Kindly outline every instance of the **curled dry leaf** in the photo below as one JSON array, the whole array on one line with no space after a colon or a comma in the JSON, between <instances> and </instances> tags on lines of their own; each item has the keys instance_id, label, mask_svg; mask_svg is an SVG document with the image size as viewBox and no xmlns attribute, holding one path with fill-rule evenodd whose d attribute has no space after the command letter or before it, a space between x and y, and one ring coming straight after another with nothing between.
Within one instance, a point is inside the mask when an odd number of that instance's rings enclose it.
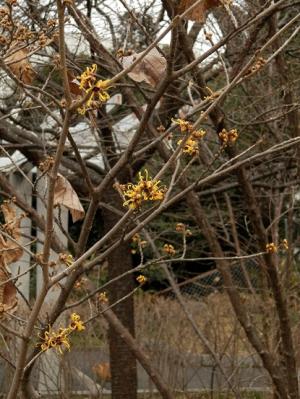
<instances>
[{"instance_id":1,"label":"curled dry leaf","mask_svg":"<svg viewBox=\"0 0 300 399\"><path fill-rule=\"evenodd\" d=\"M9 51L5 59L5 63L9 68L14 75L25 84L31 84L33 80L35 73L31 64L28 60L28 52L27 48L23 47L18 49L18 45L13 45Z\"/></svg>"},{"instance_id":2,"label":"curled dry leaf","mask_svg":"<svg viewBox=\"0 0 300 399\"><path fill-rule=\"evenodd\" d=\"M166 60L159 52L155 47L128 73L128 76L135 81L140 82L144 81L155 87L159 82L162 78L165 72L167 63ZM131 65L142 53L133 53L132 55L121 57L121 62L124 68L125 69Z\"/></svg>"},{"instance_id":3,"label":"curled dry leaf","mask_svg":"<svg viewBox=\"0 0 300 399\"><path fill-rule=\"evenodd\" d=\"M213 8L221 5L222 4L220 0L203 0L198 4L200 5L195 6L186 16L187 19L198 22L205 22L206 14L206 12ZM195 3L195 0L181 0L178 7L178 13L181 14L184 12Z\"/></svg>"},{"instance_id":4,"label":"curled dry leaf","mask_svg":"<svg viewBox=\"0 0 300 399\"><path fill-rule=\"evenodd\" d=\"M111 380L111 376L110 365L108 362L103 362L105 363L99 363L94 365L92 368L93 371L101 381L109 381Z\"/></svg>"},{"instance_id":5,"label":"curled dry leaf","mask_svg":"<svg viewBox=\"0 0 300 399\"><path fill-rule=\"evenodd\" d=\"M17 240L21 237L20 230L20 218L17 218L16 211L15 207L10 204L10 203L6 202L1 205L1 209L3 213L5 221L5 228L7 232L8 233L14 238Z\"/></svg>"},{"instance_id":6,"label":"curled dry leaf","mask_svg":"<svg viewBox=\"0 0 300 399\"><path fill-rule=\"evenodd\" d=\"M72 70L71 69L67 69L67 74L70 90L72 95L73 94L75 96L80 96L84 94L83 89L82 91L79 87L79 82L76 77L76 76Z\"/></svg>"},{"instance_id":7,"label":"curled dry leaf","mask_svg":"<svg viewBox=\"0 0 300 399\"><path fill-rule=\"evenodd\" d=\"M5 283L11 276L11 274L8 270L7 266L11 263L15 262L20 259L23 253L23 249L10 239L5 239L3 235L0 232L0 317L8 310L16 310L17 303L16 290L14 283L10 281ZM21 217L17 218L15 208L10 205L12 204L4 203L1 207L5 219L5 223L3 227L10 236L16 240L20 240L20 225Z\"/></svg>"},{"instance_id":8,"label":"curled dry leaf","mask_svg":"<svg viewBox=\"0 0 300 399\"><path fill-rule=\"evenodd\" d=\"M16 240L19 240L21 236L20 229L20 223L23 216L19 217L16 216L16 209L12 205L8 203L1 204L1 209L3 213L5 219L5 223L3 228L10 236ZM1 252L0 259L3 259L5 265L18 261L21 257L23 253L23 249L10 239L5 239L0 233L0 246Z\"/></svg>"},{"instance_id":9,"label":"curled dry leaf","mask_svg":"<svg viewBox=\"0 0 300 399\"><path fill-rule=\"evenodd\" d=\"M58 174L55 187L54 200L54 206L62 205L69 209L71 213L73 222L75 222L83 218L85 214L85 212L77 195L77 194L73 188L70 183L65 177L60 174Z\"/></svg>"},{"instance_id":10,"label":"curled dry leaf","mask_svg":"<svg viewBox=\"0 0 300 399\"><path fill-rule=\"evenodd\" d=\"M12 311L16 310L17 304L17 295L16 297L17 292L16 288L12 281L10 281L0 286L0 319L4 314L7 310ZM9 279L10 275L10 274L6 269L6 268L1 265L0 268L0 283L2 283Z\"/></svg>"},{"instance_id":11,"label":"curled dry leaf","mask_svg":"<svg viewBox=\"0 0 300 399\"><path fill-rule=\"evenodd\" d=\"M12 241L8 239L4 239L3 235L0 232L0 252L1 250L0 259L0 265L1 263L1 259L3 259L4 265L8 265L17 261L20 259L23 253L23 249L15 243Z\"/></svg>"},{"instance_id":12,"label":"curled dry leaf","mask_svg":"<svg viewBox=\"0 0 300 399\"><path fill-rule=\"evenodd\" d=\"M13 282L9 281L0 287L0 318L2 317L5 312L9 310L11 312L16 310L17 306L17 291L15 286ZM10 275L5 269L1 267L0 270L0 281L1 283L9 279Z\"/></svg>"}]
</instances>

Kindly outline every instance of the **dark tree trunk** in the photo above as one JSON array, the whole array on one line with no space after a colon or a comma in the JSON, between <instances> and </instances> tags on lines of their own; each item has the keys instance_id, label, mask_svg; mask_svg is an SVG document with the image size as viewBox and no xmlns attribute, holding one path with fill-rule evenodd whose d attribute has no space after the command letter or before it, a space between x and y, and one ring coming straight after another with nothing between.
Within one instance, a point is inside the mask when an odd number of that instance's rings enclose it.
<instances>
[{"instance_id":1,"label":"dark tree trunk","mask_svg":"<svg viewBox=\"0 0 300 399\"><path fill-rule=\"evenodd\" d=\"M137 398L137 373L136 360L134 356L120 336L114 329L110 327L109 332L110 361L112 380L111 379L112 388L112 399L133 399ZM122 244L111 254L108 260L108 278L110 280L131 269L132 265L131 253L128 244ZM134 305L133 296L129 296L126 300L122 301L117 305L113 307L114 312L121 322L129 331L134 337ZM125 277L118 280L109 286L108 294L111 305L122 298L132 291L134 287L134 281L131 273ZM124 211L124 209L119 195L113 187L106 192L106 202L119 210ZM104 222L105 230L108 231L114 226L119 219L119 216L107 210L103 210Z\"/></svg>"}]
</instances>

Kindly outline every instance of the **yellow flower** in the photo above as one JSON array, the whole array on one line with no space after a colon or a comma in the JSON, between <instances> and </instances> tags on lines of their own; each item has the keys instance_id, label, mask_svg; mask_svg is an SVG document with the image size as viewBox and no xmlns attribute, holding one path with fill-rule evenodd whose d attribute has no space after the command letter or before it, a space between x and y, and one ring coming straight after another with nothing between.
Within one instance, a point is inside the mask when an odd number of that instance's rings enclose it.
<instances>
[{"instance_id":1,"label":"yellow flower","mask_svg":"<svg viewBox=\"0 0 300 399\"><path fill-rule=\"evenodd\" d=\"M78 113L82 115L89 109L96 109L100 107L102 103L107 102L110 98L110 94L106 91L110 88L109 84L110 80L97 80L96 74L97 70L97 65L93 63L92 67L87 67L85 71L81 75L76 78L79 79L79 89L84 91L86 93L90 93L88 99L85 104L77 109Z\"/></svg>"},{"instance_id":2,"label":"yellow flower","mask_svg":"<svg viewBox=\"0 0 300 399\"><path fill-rule=\"evenodd\" d=\"M70 350L70 343L68 337L69 333L70 333L69 329L61 328L56 332L50 329L44 333L43 342L41 345L41 349L42 351L46 351L52 348L56 348L55 349L58 353L62 354L63 352L62 348L64 347L68 350Z\"/></svg>"},{"instance_id":3,"label":"yellow flower","mask_svg":"<svg viewBox=\"0 0 300 399\"><path fill-rule=\"evenodd\" d=\"M272 242L267 244L266 245L266 252L269 253L276 253L278 249L276 245Z\"/></svg>"},{"instance_id":4,"label":"yellow flower","mask_svg":"<svg viewBox=\"0 0 300 399\"><path fill-rule=\"evenodd\" d=\"M192 156L198 155L199 153L199 145L198 140L202 139L205 135L206 133L203 129L197 130L195 130L192 123L191 122L180 119L172 119L172 121L180 126L181 133L185 133L188 132L189 136L183 148L182 152L188 154ZM183 142L180 140L176 143L179 145Z\"/></svg>"},{"instance_id":5,"label":"yellow flower","mask_svg":"<svg viewBox=\"0 0 300 399\"><path fill-rule=\"evenodd\" d=\"M142 285L143 284L147 281L147 278L143 275L139 275L136 279L138 283Z\"/></svg>"},{"instance_id":6,"label":"yellow flower","mask_svg":"<svg viewBox=\"0 0 300 399\"><path fill-rule=\"evenodd\" d=\"M104 303L108 303L108 300L106 292L101 292L98 296L98 298L99 302Z\"/></svg>"},{"instance_id":7,"label":"yellow flower","mask_svg":"<svg viewBox=\"0 0 300 399\"><path fill-rule=\"evenodd\" d=\"M131 245L132 247L131 252L132 254L136 254L137 252L137 248L143 248L147 245L147 241L142 239L140 235L141 234L136 233L132 238L132 242Z\"/></svg>"},{"instance_id":8,"label":"yellow flower","mask_svg":"<svg viewBox=\"0 0 300 399\"><path fill-rule=\"evenodd\" d=\"M85 330L85 327L80 319L79 315L74 312L71 316L71 320L70 325L66 328L60 328L56 331L52 330L50 326L47 332L46 330L41 338L42 342L40 345L41 351L46 351L53 348L59 353L62 354L63 352L63 347L70 351L70 346L69 335L74 331L81 331Z\"/></svg>"},{"instance_id":9,"label":"yellow flower","mask_svg":"<svg viewBox=\"0 0 300 399\"><path fill-rule=\"evenodd\" d=\"M288 250L289 248L288 242L287 239L283 239L282 241L282 245L285 250Z\"/></svg>"},{"instance_id":10,"label":"yellow flower","mask_svg":"<svg viewBox=\"0 0 300 399\"><path fill-rule=\"evenodd\" d=\"M73 331L81 331L85 330L85 327L83 323L80 319L80 316L78 314L74 313L72 313L71 318L70 329Z\"/></svg>"},{"instance_id":11,"label":"yellow flower","mask_svg":"<svg viewBox=\"0 0 300 399\"><path fill-rule=\"evenodd\" d=\"M140 187L131 183L128 183L126 187L124 192L124 196L126 200L122 205L127 206L131 209L136 209L140 207L142 203L143 199L143 197L140 191Z\"/></svg>"},{"instance_id":12,"label":"yellow flower","mask_svg":"<svg viewBox=\"0 0 300 399\"><path fill-rule=\"evenodd\" d=\"M141 238L139 234L137 232L132 238L132 242L135 243L136 243L140 242Z\"/></svg>"},{"instance_id":13,"label":"yellow flower","mask_svg":"<svg viewBox=\"0 0 300 399\"><path fill-rule=\"evenodd\" d=\"M247 73L248 75L256 72L260 69L264 67L267 61L262 57L258 57L254 65L252 65Z\"/></svg>"},{"instance_id":14,"label":"yellow flower","mask_svg":"<svg viewBox=\"0 0 300 399\"><path fill-rule=\"evenodd\" d=\"M173 122L178 125L179 125L181 132L184 133L188 131L190 132L193 131L193 127L192 123L189 122L179 118L180 119L172 119L172 123Z\"/></svg>"},{"instance_id":15,"label":"yellow flower","mask_svg":"<svg viewBox=\"0 0 300 399\"><path fill-rule=\"evenodd\" d=\"M59 253L59 258L60 262L64 264L68 267L72 265L74 263L74 259L72 255L71 254L67 254L61 253L60 255Z\"/></svg>"},{"instance_id":16,"label":"yellow flower","mask_svg":"<svg viewBox=\"0 0 300 399\"><path fill-rule=\"evenodd\" d=\"M198 155L199 153L199 147L198 142L194 140L191 138L189 138L185 143L182 152L192 156ZM182 142L182 140L179 140L177 143L179 146Z\"/></svg>"},{"instance_id":17,"label":"yellow flower","mask_svg":"<svg viewBox=\"0 0 300 399\"><path fill-rule=\"evenodd\" d=\"M81 289L82 287L82 280L80 279L76 281L74 285L74 288L77 289Z\"/></svg>"},{"instance_id":18,"label":"yellow flower","mask_svg":"<svg viewBox=\"0 0 300 399\"><path fill-rule=\"evenodd\" d=\"M75 77L78 79L79 79L80 84L79 85L79 89L86 91L91 88L92 88L96 81L97 80L96 75L97 69L97 65L93 63L92 67L87 67L85 71L79 76Z\"/></svg>"},{"instance_id":19,"label":"yellow flower","mask_svg":"<svg viewBox=\"0 0 300 399\"><path fill-rule=\"evenodd\" d=\"M178 232L182 233L186 236L192 236L192 233L190 229L187 229L185 224L183 223L177 223L175 229Z\"/></svg>"},{"instance_id":20,"label":"yellow flower","mask_svg":"<svg viewBox=\"0 0 300 399\"><path fill-rule=\"evenodd\" d=\"M84 116L87 110L88 109L84 106L82 107L77 108L77 112L81 115L83 116L83 114Z\"/></svg>"},{"instance_id":21,"label":"yellow flower","mask_svg":"<svg viewBox=\"0 0 300 399\"><path fill-rule=\"evenodd\" d=\"M171 256L174 256L176 253L176 251L173 245L169 244L165 244L163 248L163 251L167 254Z\"/></svg>"},{"instance_id":22,"label":"yellow flower","mask_svg":"<svg viewBox=\"0 0 300 399\"><path fill-rule=\"evenodd\" d=\"M184 223L177 223L175 229L177 232L184 232L186 227Z\"/></svg>"},{"instance_id":23,"label":"yellow flower","mask_svg":"<svg viewBox=\"0 0 300 399\"><path fill-rule=\"evenodd\" d=\"M110 95L108 94L106 90L107 90L110 88L109 83L111 81L107 80L98 80L93 89L93 92L99 96L100 101L105 102L109 100L110 99Z\"/></svg>"},{"instance_id":24,"label":"yellow flower","mask_svg":"<svg viewBox=\"0 0 300 399\"><path fill-rule=\"evenodd\" d=\"M235 129L231 129L233 130L228 131L225 129L224 129L219 133L219 137L223 144L226 145L229 143L234 144L239 136L237 130Z\"/></svg>"},{"instance_id":25,"label":"yellow flower","mask_svg":"<svg viewBox=\"0 0 300 399\"><path fill-rule=\"evenodd\" d=\"M149 171L145 170L145 175L144 177L140 171L139 176L139 180L137 184L128 183L123 189L123 194L126 200L122 205L127 206L131 209L136 209L141 206L143 201L158 201L163 199L164 195L165 189L159 186L160 182L161 181L153 180L149 176L148 172Z\"/></svg>"},{"instance_id":26,"label":"yellow flower","mask_svg":"<svg viewBox=\"0 0 300 399\"><path fill-rule=\"evenodd\" d=\"M206 131L202 129L198 130L193 130L192 135L191 133L192 138L196 139L200 139L204 137L206 135Z\"/></svg>"}]
</instances>

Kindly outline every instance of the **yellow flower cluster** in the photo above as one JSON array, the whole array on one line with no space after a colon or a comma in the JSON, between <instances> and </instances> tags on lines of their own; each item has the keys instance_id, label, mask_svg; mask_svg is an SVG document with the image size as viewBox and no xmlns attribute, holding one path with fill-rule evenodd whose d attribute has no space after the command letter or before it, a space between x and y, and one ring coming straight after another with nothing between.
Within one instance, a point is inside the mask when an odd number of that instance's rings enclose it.
<instances>
[{"instance_id":1,"label":"yellow flower cluster","mask_svg":"<svg viewBox=\"0 0 300 399\"><path fill-rule=\"evenodd\" d=\"M59 256L59 261L64 264L64 265L68 267L72 265L74 263L74 259L72 255L70 254L60 253Z\"/></svg>"},{"instance_id":2,"label":"yellow flower cluster","mask_svg":"<svg viewBox=\"0 0 300 399\"><path fill-rule=\"evenodd\" d=\"M86 93L91 93L87 101L82 107L78 108L78 112L83 115L89 109L96 109L100 107L102 103L106 102L110 97L107 91L110 87L109 84L110 80L97 80L96 74L97 70L97 65L93 63L92 67L87 67L85 71L79 76L76 77L79 79L79 89L84 91Z\"/></svg>"},{"instance_id":3,"label":"yellow flower cluster","mask_svg":"<svg viewBox=\"0 0 300 399\"><path fill-rule=\"evenodd\" d=\"M172 119L172 120L175 124L179 125L181 133L189 133L192 138L195 139L200 139L204 137L206 133L203 129L198 130L194 129L193 125L191 122L183 120L184 119Z\"/></svg>"},{"instance_id":4,"label":"yellow flower cluster","mask_svg":"<svg viewBox=\"0 0 300 399\"><path fill-rule=\"evenodd\" d=\"M177 232L182 233L186 236L192 236L192 233L190 229L187 229L187 226L183 223L177 223L175 229Z\"/></svg>"},{"instance_id":5,"label":"yellow flower cluster","mask_svg":"<svg viewBox=\"0 0 300 399\"><path fill-rule=\"evenodd\" d=\"M190 138L185 142L182 152L192 156L198 155L199 153L199 145L197 141L191 138ZM182 140L179 140L177 143L179 146L182 142Z\"/></svg>"},{"instance_id":6,"label":"yellow flower cluster","mask_svg":"<svg viewBox=\"0 0 300 399\"><path fill-rule=\"evenodd\" d=\"M72 332L77 331L82 331L86 329L78 314L74 313L71 316L71 322L67 328L60 328L56 331L53 331L51 328L43 334L45 335L42 338L43 342L40 346L42 351L46 351L54 347L58 353L62 354L64 346L68 350L70 350L70 345L69 336Z\"/></svg>"},{"instance_id":7,"label":"yellow flower cluster","mask_svg":"<svg viewBox=\"0 0 300 399\"><path fill-rule=\"evenodd\" d=\"M289 249L289 245L287 239L283 239L279 245L280 246L276 246L276 244L272 242L267 244L266 245L266 252L269 253L275 253L279 250L277 249L287 250Z\"/></svg>"},{"instance_id":8,"label":"yellow flower cluster","mask_svg":"<svg viewBox=\"0 0 300 399\"><path fill-rule=\"evenodd\" d=\"M147 241L143 240L142 239L140 235L141 234L136 233L132 238L132 244L131 253L136 255L138 247L139 248L143 248L147 245Z\"/></svg>"},{"instance_id":9,"label":"yellow flower cluster","mask_svg":"<svg viewBox=\"0 0 300 399\"><path fill-rule=\"evenodd\" d=\"M198 155L199 153L199 140L203 138L206 133L203 129L198 130L194 129L193 125L191 122L183 120L184 119L174 119L172 120L175 124L179 125L181 133L188 133L189 137L185 143L182 152L192 156ZM176 143L179 145L181 144L183 140L180 140Z\"/></svg>"},{"instance_id":10,"label":"yellow flower cluster","mask_svg":"<svg viewBox=\"0 0 300 399\"><path fill-rule=\"evenodd\" d=\"M254 64L253 64L245 74L247 76L251 75L255 73L265 66L265 65L267 61L262 57L258 57Z\"/></svg>"},{"instance_id":11,"label":"yellow flower cluster","mask_svg":"<svg viewBox=\"0 0 300 399\"><path fill-rule=\"evenodd\" d=\"M99 292L98 298L99 302L104 303L108 303L108 298L106 292L101 292L100 294Z\"/></svg>"},{"instance_id":12,"label":"yellow flower cluster","mask_svg":"<svg viewBox=\"0 0 300 399\"><path fill-rule=\"evenodd\" d=\"M173 245L169 244L165 244L163 248L163 251L167 254L171 256L174 256L176 253L176 251Z\"/></svg>"},{"instance_id":13,"label":"yellow flower cluster","mask_svg":"<svg viewBox=\"0 0 300 399\"><path fill-rule=\"evenodd\" d=\"M267 244L266 245L266 252L269 253L276 253L278 249L276 245L272 242Z\"/></svg>"},{"instance_id":14,"label":"yellow flower cluster","mask_svg":"<svg viewBox=\"0 0 300 399\"><path fill-rule=\"evenodd\" d=\"M148 242L146 241L142 241L140 234L136 233L132 238L132 241L133 243L144 244L144 245Z\"/></svg>"},{"instance_id":15,"label":"yellow flower cluster","mask_svg":"<svg viewBox=\"0 0 300 399\"><path fill-rule=\"evenodd\" d=\"M79 315L75 313L72 313L71 318L71 322L69 326L69 329L72 331L77 331L81 332L81 331L85 330L85 327L82 321L81 320Z\"/></svg>"},{"instance_id":16,"label":"yellow flower cluster","mask_svg":"<svg viewBox=\"0 0 300 399\"><path fill-rule=\"evenodd\" d=\"M142 285L143 284L147 281L147 278L143 275L139 275L136 279L138 283Z\"/></svg>"},{"instance_id":17,"label":"yellow flower cluster","mask_svg":"<svg viewBox=\"0 0 300 399\"><path fill-rule=\"evenodd\" d=\"M193 126L191 122L181 119L172 119L172 123L173 122L178 125L179 125L181 133L192 132L193 130Z\"/></svg>"},{"instance_id":18,"label":"yellow flower cluster","mask_svg":"<svg viewBox=\"0 0 300 399\"><path fill-rule=\"evenodd\" d=\"M184 232L185 230L185 224L183 223L177 223L175 228L177 232Z\"/></svg>"},{"instance_id":19,"label":"yellow flower cluster","mask_svg":"<svg viewBox=\"0 0 300 399\"><path fill-rule=\"evenodd\" d=\"M41 345L41 349L42 351L46 351L52 348L56 349L58 353L63 354L63 349L62 351L63 345L66 349L70 350L70 344L68 336L69 334L69 330L65 328L59 328L59 330L58 331L54 331L50 329L44 333L43 341L44 341Z\"/></svg>"},{"instance_id":20,"label":"yellow flower cluster","mask_svg":"<svg viewBox=\"0 0 300 399\"><path fill-rule=\"evenodd\" d=\"M84 277L82 277L76 281L74 285L74 287L76 290L80 290L86 288L86 287L88 283L88 279Z\"/></svg>"},{"instance_id":21,"label":"yellow flower cluster","mask_svg":"<svg viewBox=\"0 0 300 399\"><path fill-rule=\"evenodd\" d=\"M153 180L149 175L148 170L145 170L145 176L139 171L139 180L137 184L128 183L127 185L119 186L123 192L124 198L126 199L122 205L127 206L131 209L136 209L140 207L144 201L158 201L163 199L164 197L165 188L159 186L160 182L159 180Z\"/></svg>"},{"instance_id":22,"label":"yellow flower cluster","mask_svg":"<svg viewBox=\"0 0 300 399\"><path fill-rule=\"evenodd\" d=\"M224 129L219 133L219 137L224 146L228 145L230 142L230 144L234 144L236 141L239 135L236 129L231 129L233 130L228 131L225 129Z\"/></svg>"}]
</instances>

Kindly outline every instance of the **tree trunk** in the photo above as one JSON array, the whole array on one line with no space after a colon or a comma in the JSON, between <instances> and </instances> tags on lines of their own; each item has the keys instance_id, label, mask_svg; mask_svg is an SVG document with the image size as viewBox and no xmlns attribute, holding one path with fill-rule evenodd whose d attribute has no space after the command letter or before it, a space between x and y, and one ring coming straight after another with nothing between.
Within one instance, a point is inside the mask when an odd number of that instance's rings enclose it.
<instances>
[{"instance_id":1,"label":"tree trunk","mask_svg":"<svg viewBox=\"0 0 300 399\"><path fill-rule=\"evenodd\" d=\"M112 327L109 327L109 339L110 359L111 373L112 399L133 399L137 398L137 373L136 360L134 356L120 336ZM130 250L128 244L122 244L111 254L108 260L108 279L110 280L131 269L132 269L132 262ZM134 305L133 296L128 296L130 297L113 307L114 312L124 326L128 329L132 336L134 336ZM118 280L109 286L108 295L110 304L114 303L122 298L132 291L134 287L134 283L133 276L130 274L125 277ZM107 191L106 202L123 212L124 209L119 195L113 187ZM119 215L103 209L105 231L110 230L119 219Z\"/></svg>"}]
</instances>

